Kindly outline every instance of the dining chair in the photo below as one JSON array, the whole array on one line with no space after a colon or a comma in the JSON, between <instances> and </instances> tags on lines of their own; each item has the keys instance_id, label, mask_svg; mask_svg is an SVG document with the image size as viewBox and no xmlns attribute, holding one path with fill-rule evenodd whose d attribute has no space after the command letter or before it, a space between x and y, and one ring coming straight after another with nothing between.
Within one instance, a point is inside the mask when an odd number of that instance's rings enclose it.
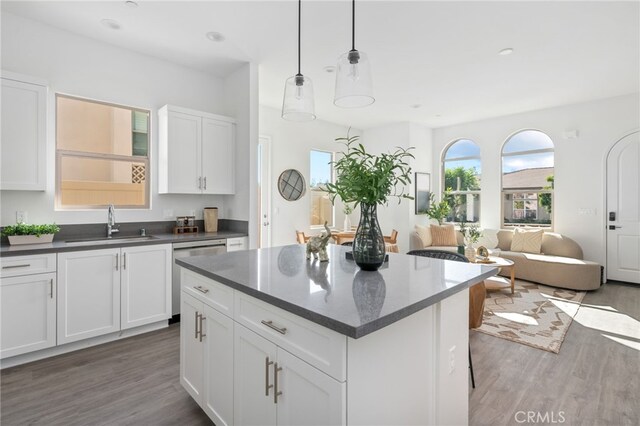
<instances>
[{"instance_id":1,"label":"dining chair","mask_svg":"<svg viewBox=\"0 0 640 426\"><path fill-rule=\"evenodd\" d=\"M483 318L484 307L486 296L486 288L483 281L474 285L469 288L469 329L479 328L482 324ZM409 255L413 255L453 261L465 262L469 262L465 256L457 253L441 250L434 250L423 249L419 250L413 250L406 253ZM472 386L475 390L475 382L470 345L469 342L469 364Z\"/></svg>"},{"instance_id":2,"label":"dining chair","mask_svg":"<svg viewBox=\"0 0 640 426\"><path fill-rule=\"evenodd\" d=\"M302 231L297 231L296 229L296 239L299 244L305 244L309 240L310 236L306 236L304 232Z\"/></svg>"},{"instance_id":3,"label":"dining chair","mask_svg":"<svg viewBox=\"0 0 640 426\"><path fill-rule=\"evenodd\" d=\"M393 229L391 235L389 236L384 236L384 239L386 243L395 244L397 244L397 240L398 232L397 230Z\"/></svg>"}]
</instances>

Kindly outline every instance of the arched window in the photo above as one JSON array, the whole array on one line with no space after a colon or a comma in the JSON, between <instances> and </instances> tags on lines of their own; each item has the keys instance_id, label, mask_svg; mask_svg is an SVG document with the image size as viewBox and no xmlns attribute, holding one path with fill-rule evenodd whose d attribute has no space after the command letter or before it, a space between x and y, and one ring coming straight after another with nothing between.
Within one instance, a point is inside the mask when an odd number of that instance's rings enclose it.
<instances>
[{"instance_id":1,"label":"arched window","mask_svg":"<svg viewBox=\"0 0 640 426\"><path fill-rule=\"evenodd\" d=\"M512 135L505 143L502 150L502 197L503 201L502 214L504 227L517 226L528 226L551 227L554 178L554 145L549 136L538 130L525 130Z\"/></svg>"},{"instance_id":2,"label":"arched window","mask_svg":"<svg viewBox=\"0 0 640 426\"><path fill-rule=\"evenodd\" d=\"M442 176L443 188L448 195L452 208L446 221L477 223L480 219L480 199L481 159L479 146L471 140L465 139L459 139L452 143L443 153L442 166Z\"/></svg>"}]
</instances>

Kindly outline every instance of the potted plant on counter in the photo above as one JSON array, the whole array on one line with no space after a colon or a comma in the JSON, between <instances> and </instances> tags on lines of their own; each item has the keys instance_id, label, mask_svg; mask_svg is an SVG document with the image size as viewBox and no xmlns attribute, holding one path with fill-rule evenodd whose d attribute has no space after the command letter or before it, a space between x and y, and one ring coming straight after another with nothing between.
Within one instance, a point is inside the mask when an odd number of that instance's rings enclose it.
<instances>
[{"instance_id":1,"label":"potted plant on counter","mask_svg":"<svg viewBox=\"0 0 640 426\"><path fill-rule=\"evenodd\" d=\"M54 234L60 231L60 227L55 224L32 225L23 223L17 223L19 224L6 226L2 231L2 236L7 236L11 245L30 244L36 244L51 243L53 240Z\"/></svg>"},{"instance_id":2,"label":"potted plant on counter","mask_svg":"<svg viewBox=\"0 0 640 426\"><path fill-rule=\"evenodd\" d=\"M387 204L389 197L397 197L399 202L404 198L413 199L409 194L405 193L405 186L411 184L411 168L408 163L408 158L415 158L409 151L414 148L403 149L399 147L392 153L383 153L379 155L374 155L366 151L364 146L358 142L359 136L348 136L335 139L347 147L341 157L333 163L336 173L336 183L328 183L326 189L334 203L337 196L345 203L353 203L354 208L359 205L361 210L360 219L353 243L352 249L355 262L362 270L376 270L383 264L385 256L385 244L383 236L377 217L377 204Z\"/></svg>"}]
</instances>

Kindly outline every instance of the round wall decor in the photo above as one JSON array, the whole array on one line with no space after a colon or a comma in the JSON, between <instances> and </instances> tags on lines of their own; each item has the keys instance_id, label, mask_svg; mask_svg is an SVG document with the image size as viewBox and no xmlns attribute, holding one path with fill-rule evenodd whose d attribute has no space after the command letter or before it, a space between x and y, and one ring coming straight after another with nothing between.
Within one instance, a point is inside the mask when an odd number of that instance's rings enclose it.
<instances>
[{"instance_id":1,"label":"round wall decor","mask_svg":"<svg viewBox=\"0 0 640 426\"><path fill-rule=\"evenodd\" d=\"M304 177L302 175L297 169L287 169L281 173L278 179L278 189L281 196L288 201L295 201L299 199L304 195L306 186Z\"/></svg>"}]
</instances>

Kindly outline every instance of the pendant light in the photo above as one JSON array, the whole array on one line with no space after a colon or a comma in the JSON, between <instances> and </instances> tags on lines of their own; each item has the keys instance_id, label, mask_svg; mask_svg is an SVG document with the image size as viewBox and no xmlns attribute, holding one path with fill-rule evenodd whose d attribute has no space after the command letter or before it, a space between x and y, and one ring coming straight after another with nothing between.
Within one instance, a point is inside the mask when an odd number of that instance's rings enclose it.
<instances>
[{"instance_id":1,"label":"pendant light","mask_svg":"<svg viewBox=\"0 0 640 426\"><path fill-rule=\"evenodd\" d=\"M355 0L352 0L352 49L339 57L337 66L336 79L334 102L336 106L347 108L354 108L368 106L374 102L371 73L370 65L366 53L356 50L355 45Z\"/></svg>"},{"instance_id":2,"label":"pendant light","mask_svg":"<svg viewBox=\"0 0 640 426\"><path fill-rule=\"evenodd\" d=\"M282 118L291 121L310 121L316 119L314 103L313 85L311 80L301 74L300 59L301 10L301 0L298 0L298 73L286 80L282 111Z\"/></svg>"}]
</instances>

